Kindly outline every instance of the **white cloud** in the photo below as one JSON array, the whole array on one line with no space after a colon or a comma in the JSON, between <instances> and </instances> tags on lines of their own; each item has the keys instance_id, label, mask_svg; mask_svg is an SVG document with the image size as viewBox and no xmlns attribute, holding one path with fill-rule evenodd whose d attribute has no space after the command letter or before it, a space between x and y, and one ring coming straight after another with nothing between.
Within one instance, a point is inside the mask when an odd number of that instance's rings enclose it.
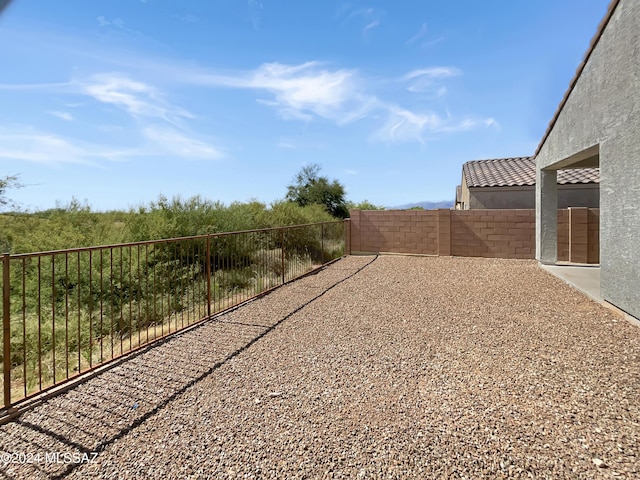
<instances>
[{"instance_id":1,"label":"white cloud","mask_svg":"<svg viewBox=\"0 0 640 480\"><path fill-rule=\"evenodd\" d=\"M66 121L72 121L75 119L74 118L71 114L67 112L57 111L52 111L47 113L49 113L49 114L57 117Z\"/></svg>"},{"instance_id":2,"label":"white cloud","mask_svg":"<svg viewBox=\"0 0 640 480\"><path fill-rule=\"evenodd\" d=\"M454 133L466 131L484 127L486 128L493 127L499 129L498 123L492 118L481 119L475 118L465 118L456 122L451 122L437 129L438 132Z\"/></svg>"},{"instance_id":3,"label":"white cloud","mask_svg":"<svg viewBox=\"0 0 640 480\"><path fill-rule=\"evenodd\" d=\"M72 85L70 82L51 82L49 83L27 84L0 84L0 90L13 91L29 91L31 90L36 91L40 90L55 91L59 91L63 92L71 89Z\"/></svg>"},{"instance_id":4,"label":"white cloud","mask_svg":"<svg viewBox=\"0 0 640 480\"><path fill-rule=\"evenodd\" d=\"M110 19L102 15L95 18L97 19L100 28L108 29L106 27L113 27L112 31L120 31L118 32L129 34L136 37L145 37L142 33L136 30L127 27L125 22L122 18L118 18Z\"/></svg>"},{"instance_id":5,"label":"white cloud","mask_svg":"<svg viewBox=\"0 0 640 480\"><path fill-rule=\"evenodd\" d=\"M0 159L14 162L21 161L52 165L67 163L100 166L106 161L118 161L129 160L141 157L153 157L161 155L170 155L186 159L219 159L225 156L220 150L209 143L192 137L171 127L148 126L142 129L141 133L147 144L127 149L115 149L109 146L100 145L62 136L54 133L40 131L31 127L20 126L13 128L0 128Z\"/></svg>"},{"instance_id":6,"label":"white cloud","mask_svg":"<svg viewBox=\"0 0 640 480\"><path fill-rule=\"evenodd\" d=\"M460 70L454 67L433 67L429 68L414 70L406 74L401 78L408 83L407 89L412 92L424 92L432 89L435 83L439 80L461 75L462 73Z\"/></svg>"},{"instance_id":7,"label":"white cloud","mask_svg":"<svg viewBox=\"0 0 640 480\"><path fill-rule=\"evenodd\" d=\"M409 45L415 42L426 35L427 33L427 24L423 23L419 32L405 42L405 45Z\"/></svg>"},{"instance_id":8,"label":"white cloud","mask_svg":"<svg viewBox=\"0 0 640 480\"><path fill-rule=\"evenodd\" d=\"M155 146L160 148L168 153L187 159L208 159L213 160L222 158L224 156L222 152L213 146L203 141L192 138L181 132L175 129L155 126L150 126L143 129L143 134L148 140L152 141Z\"/></svg>"},{"instance_id":9,"label":"white cloud","mask_svg":"<svg viewBox=\"0 0 640 480\"><path fill-rule=\"evenodd\" d=\"M108 20L103 16L99 16L95 19L97 20L100 27L105 27L111 25L111 22Z\"/></svg>"},{"instance_id":10,"label":"white cloud","mask_svg":"<svg viewBox=\"0 0 640 480\"><path fill-rule=\"evenodd\" d=\"M342 5L336 14L336 18L342 19L342 23L345 24L353 22L359 23L362 27L362 33L365 34L374 28L378 27L381 23L382 12L375 8L369 7L365 7L357 8L349 4Z\"/></svg>"},{"instance_id":11,"label":"white cloud","mask_svg":"<svg viewBox=\"0 0 640 480\"><path fill-rule=\"evenodd\" d=\"M482 119L470 118L464 118L460 120L444 119L435 113L418 113L390 104L387 120L384 126L374 133L371 139L375 141L381 141L389 143L398 143L416 141L424 144L424 138L425 134L448 133L456 133L481 128L497 127L497 122L491 118Z\"/></svg>"},{"instance_id":12,"label":"white cloud","mask_svg":"<svg viewBox=\"0 0 640 480\"><path fill-rule=\"evenodd\" d=\"M419 31L415 35L405 42L405 46L411 45L417 42L426 36L428 31L427 24L423 23ZM446 39L444 35L439 37L430 39L431 40L422 41L419 46L423 49L430 47L439 43Z\"/></svg>"},{"instance_id":13,"label":"white cloud","mask_svg":"<svg viewBox=\"0 0 640 480\"><path fill-rule=\"evenodd\" d=\"M331 71L321 68L315 62L311 62L297 66L289 66L276 63L264 64L253 73L249 83L252 88L268 90L274 94L275 99L272 105L294 116L300 114L307 119L309 111L322 118L337 120L346 123L353 121L362 116L364 112L359 112L362 106L362 99L359 93L360 87L354 71L340 70Z\"/></svg>"},{"instance_id":14,"label":"white cloud","mask_svg":"<svg viewBox=\"0 0 640 480\"><path fill-rule=\"evenodd\" d=\"M85 81L79 82L82 92L101 102L114 105L124 110L132 116L136 118L144 117L161 118L170 123L178 125L185 118L193 119L195 116L183 108L172 105L164 99L163 95L154 87L146 83L133 80L122 74L108 73L110 74L96 74Z\"/></svg>"},{"instance_id":15,"label":"white cloud","mask_svg":"<svg viewBox=\"0 0 640 480\"><path fill-rule=\"evenodd\" d=\"M378 20L374 20L369 23L364 27L363 32L367 33L366 32L375 28L380 25L380 21Z\"/></svg>"},{"instance_id":16,"label":"white cloud","mask_svg":"<svg viewBox=\"0 0 640 480\"><path fill-rule=\"evenodd\" d=\"M389 106L388 118L384 126L374 134L373 139L393 143L412 141L417 141L424 144L423 135L425 130L433 130L441 124L441 119L435 114L423 114L417 113L395 106Z\"/></svg>"},{"instance_id":17,"label":"white cloud","mask_svg":"<svg viewBox=\"0 0 640 480\"><path fill-rule=\"evenodd\" d=\"M427 48L435 45L444 41L446 37L445 36L441 36L421 43L421 48L423 49L427 49Z\"/></svg>"},{"instance_id":18,"label":"white cloud","mask_svg":"<svg viewBox=\"0 0 640 480\"><path fill-rule=\"evenodd\" d=\"M297 65L288 65L275 62L262 65L255 70L228 75L223 75L194 72L188 73L180 80L190 83L209 86L268 91L274 96L269 99L257 99L259 103L274 108L282 119L310 122L318 118L333 121L340 127L365 118L373 119L383 118L383 124L370 136L371 140L396 143L417 141L424 144L426 134L449 133L491 126L485 123L491 120L454 119L447 113L445 120L436 113L414 111L380 99L368 91L366 83L354 69L332 69L319 62L308 62ZM400 81L408 84L408 89L413 92L433 91L435 96L444 96L448 92L446 86L438 85L442 80L463 74L458 68L437 66L410 71L401 77Z\"/></svg>"},{"instance_id":19,"label":"white cloud","mask_svg":"<svg viewBox=\"0 0 640 480\"><path fill-rule=\"evenodd\" d=\"M21 127L22 128L8 129L4 128L0 130L0 158L12 161L24 161L43 164L52 164L69 163L97 165L95 160L119 160L129 152L115 150L92 144L76 141L48 132L41 132L31 128Z\"/></svg>"},{"instance_id":20,"label":"white cloud","mask_svg":"<svg viewBox=\"0 0 640 480\"><path fill-rule=\"evenodd\" d=\"M234 75L223 75L202 73L188 74L182 78L183 81L213 87L224 87L268 91L274 96L269 99L258 99L259 103L275 108L282 118L310 121L315 117L331 120L341 125L348 124L366 116L377 104L375 97L366 93L363 83L355 70L341 69L332 70L324 67L320 62L308 62L297 65L288 65L275 62L263 64L253 71L238 73Z\"/></svg>"},{"instance_id":21,"label":"white cloud","mask_svg":"<svg viewBox=\"0 0 640 480\"><path fill-rule=\"evenodd\" d=\"M348 169L343 172L347 175L358 175L358 172L356 170L350 169Z\"/></svg>"}]
</instances>

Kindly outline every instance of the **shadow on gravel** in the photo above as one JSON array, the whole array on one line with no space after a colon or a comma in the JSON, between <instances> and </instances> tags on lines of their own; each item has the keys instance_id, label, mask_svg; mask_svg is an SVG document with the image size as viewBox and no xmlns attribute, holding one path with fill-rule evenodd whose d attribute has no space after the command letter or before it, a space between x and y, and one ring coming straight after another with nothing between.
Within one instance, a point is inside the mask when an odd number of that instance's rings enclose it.
<instances>
[{"instance_id":1,"label":"shadow on gravel","mask_svg":"<svg viewBox=\"0 0 640 480\"><path fill-rule=\"evenodd\" d=\"M63 478L101 452L114 442L130 433L143 423L156 415L191 387L213 373L226 363L246 350L291 317L342 283L356 275L376 260L378 256L325 289L270 325L264 325L224 320L228 313L169 338L140 352L136 356L30 411L0 428L0 479L30 478L57 479ZM208 352L207 358L189 352ZM207 348L198 348L198 342L206 343ZM206 335L196 335L203 330L207 330Z\"/></svg>"}]
</instances>

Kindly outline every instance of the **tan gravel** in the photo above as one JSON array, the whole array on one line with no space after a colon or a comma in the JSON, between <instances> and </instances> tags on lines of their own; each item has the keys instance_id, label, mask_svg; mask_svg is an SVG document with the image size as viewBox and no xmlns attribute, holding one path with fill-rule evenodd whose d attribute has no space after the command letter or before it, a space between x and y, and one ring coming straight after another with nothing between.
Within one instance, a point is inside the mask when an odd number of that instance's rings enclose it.
<instances>
[{"instance_id":1,"label":"tan gravel","mask_svg":"<svg viewBox=\"0 0 640 480\"><path fill-rule=\"evenodd\" d=\"M640 478L640 331L539 268L534 261L459 258L386 256L345 258L314 276L308 277L151 349L21 416L19 420L0 427L0 451L12 453L36 454L100 452L92 463L45 462L0 466L0 478L462 478Z\"/></svg>"}]
</instances>

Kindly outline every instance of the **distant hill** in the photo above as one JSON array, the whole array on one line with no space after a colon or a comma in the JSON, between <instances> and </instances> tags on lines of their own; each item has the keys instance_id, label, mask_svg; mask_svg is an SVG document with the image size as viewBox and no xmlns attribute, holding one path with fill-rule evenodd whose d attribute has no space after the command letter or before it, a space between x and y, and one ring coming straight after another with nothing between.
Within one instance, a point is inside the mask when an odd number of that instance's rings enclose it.
<instances>
[{"instance_id":1,"label":"distant hill","mask_svg":"<svg viewBox=\"0 0 640 480\"><path fill-rule=\"evenodd\" d=\"M386 207L388 209L398 209L402 210L409 209L415 207L421 207L426 210L437 209L450 208L454 206L454 200L446 200L437 202L425 201L405 204L400 206Z\"/></svg>"}]
</instances>

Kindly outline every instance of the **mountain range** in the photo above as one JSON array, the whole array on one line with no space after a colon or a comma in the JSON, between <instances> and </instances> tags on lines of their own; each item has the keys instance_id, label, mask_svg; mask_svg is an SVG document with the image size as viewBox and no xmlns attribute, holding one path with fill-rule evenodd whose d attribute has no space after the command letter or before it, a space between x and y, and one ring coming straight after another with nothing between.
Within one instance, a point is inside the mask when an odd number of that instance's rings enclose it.
<instances>
[{"instance_id":1,"label":"mountain range","mask_svg":"<svg viewBox=\"0 0 640 480\"><path fill-rule=\"evenodd\" d=\"M421 207L427 210L435 209L452 208L454 205L454 200L445 200L434 202L430 201L426 201L411 203L409 203L402 205L390 207L385 207L390 210L393 209L404 210L409 209L415 207Z\"/></svg>"}]
</instances>

